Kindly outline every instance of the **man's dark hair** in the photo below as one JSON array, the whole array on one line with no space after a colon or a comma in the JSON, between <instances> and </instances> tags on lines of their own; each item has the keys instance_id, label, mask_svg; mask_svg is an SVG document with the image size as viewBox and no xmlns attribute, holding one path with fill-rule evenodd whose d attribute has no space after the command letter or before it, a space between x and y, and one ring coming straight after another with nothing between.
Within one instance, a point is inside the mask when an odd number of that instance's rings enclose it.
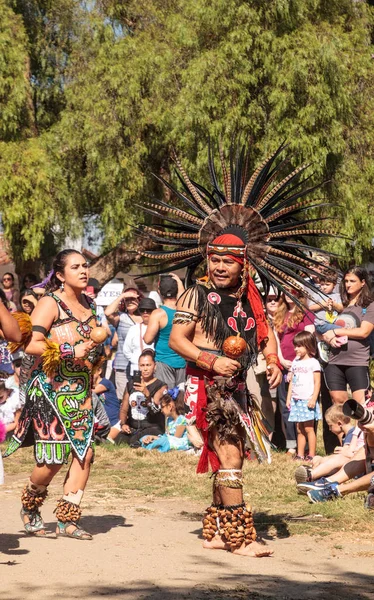
<instances>
[{"instance_id":1,"label":"man's dark hair","mask_svg":"<svg viewBox=\"0 0 374 600\"><path fill-rule=\"evenodd\" d=\"M176 280L170 276L167 275L160 278L159 288L159 292L162 298L177 298L178 292L178 285Z\"/></svg>"}]
</instances>

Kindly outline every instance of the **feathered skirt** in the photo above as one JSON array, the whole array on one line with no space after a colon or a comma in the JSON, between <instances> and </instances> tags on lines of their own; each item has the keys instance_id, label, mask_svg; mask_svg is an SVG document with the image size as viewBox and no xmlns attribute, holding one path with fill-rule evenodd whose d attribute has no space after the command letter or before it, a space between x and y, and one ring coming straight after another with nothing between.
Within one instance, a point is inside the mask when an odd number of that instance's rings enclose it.
<instances>
[{"instance_id":1,"label":"feathered skirt","mask_svg":"<svg viewBox=\"0 0 374 600\"><path fill-rule=\"evenodd\" d=\"M271 445L268 439L269 429L260 409L255 403L246 386L244 371L233 377L227 378L187 365L187 380L185 396L185 402L187 406L186 418L189 425L196 424L204 439L204 446L196 472L208 472L209 462L212 470L216 472L220 467L219 460L210 443L210 433L214 428L221 443L230 442L236 444L244 439L246 447L255 454L259 462L271 462L270 449Z\"/></svg>"}]
</instances>

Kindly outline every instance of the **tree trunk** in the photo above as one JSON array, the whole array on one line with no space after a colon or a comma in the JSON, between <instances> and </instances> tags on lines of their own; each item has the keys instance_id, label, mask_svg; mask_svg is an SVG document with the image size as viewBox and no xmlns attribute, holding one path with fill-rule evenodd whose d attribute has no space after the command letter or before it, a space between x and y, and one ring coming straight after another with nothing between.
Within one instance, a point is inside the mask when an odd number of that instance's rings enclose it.
<instances>
[{"instance_id":1,"label":"tree trunk","mask_svg":"<svg viewBox=\"0 0 374 600\"><path fill-rule=\"evenodd\" d=\"M100 256L91 263L90 268L90 277L97 279L101 286L102 286L110 280L120 271L128 271L132 265L139 263L142 257L138 252L127 246L127 243L121 243L107 253ZM150 245L148 240L144 240L139 243L139 248L145 248Z\"/></svg>"}]
</instances>

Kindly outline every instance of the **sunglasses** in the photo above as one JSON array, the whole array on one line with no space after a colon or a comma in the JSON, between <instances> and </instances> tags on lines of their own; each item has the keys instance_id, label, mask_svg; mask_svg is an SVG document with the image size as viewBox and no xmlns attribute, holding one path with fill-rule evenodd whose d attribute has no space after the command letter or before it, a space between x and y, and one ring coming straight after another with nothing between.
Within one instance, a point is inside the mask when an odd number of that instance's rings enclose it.
<instances>
[{"instance_id":1,"label":"sunglasses","mask_svg":"<svg viewBox=\"0 0 374 600\"><path fill-rule=\"evenodd\" d=\"M12 281L12 278L8 277L4 277L2 280L3 282L6 281Z\"/></svg>"},{"instance_id":2,"label":"sunglasses","mask_svg":"<svg viewBox=\"0 0 374 600\"><path fill-rule=\"evenodd\" d=\"M135 297L129 297L124 299L126 300L124 301L129 302L138 302L139 300L139 298Z\"/></svg>"},{"instance_id":3,"label":"sunglasses","mask_svg":"<svg viewBox=\"0 0 374 600\"><path fill-rule=\"evenodd\" d=\"M153 311L153 309L139 309L139 312L142 313L152 313Z\"/></svg>"}]
</instances>

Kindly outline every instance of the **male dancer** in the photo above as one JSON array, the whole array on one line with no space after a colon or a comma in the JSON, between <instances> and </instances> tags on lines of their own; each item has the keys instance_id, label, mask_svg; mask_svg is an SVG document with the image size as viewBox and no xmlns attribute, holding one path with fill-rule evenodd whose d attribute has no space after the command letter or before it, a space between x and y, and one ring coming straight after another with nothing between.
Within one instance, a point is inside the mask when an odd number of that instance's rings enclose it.
<instances>
[{"instance_id":1,"label":"male dancer","mask_svg":"<svg viewBox=\"0 0 374 600\"><path fill-rule=\"evenodd\" d=\"M195 422L204 437L204 447L198 467L199 473L207 470L209 461L215 474L212 506L207 509L203 524L204 546L252 556L268 556L271 552L255 542L256 536L250 507L243 505L242 468L246 445L261 460L270 459L266 425L259 410L246 390L245 377L247 368L255 362L259 348L265 354L270 387L277 387L281 377L273 334L267 324L261 299L252 277L259 275L266 293L270 283L286 294L290 288L307 296L317 288L307 278L315 274L316 260L309 258L311 249L307 243L308 236L335 233L319 229L315 224L318 219L305 217L305 212L316 205L313 199L304 198L316 188L305 189L306 179L302 177L306 165L287 172L288 160L278 160L285 147L280 147L251 174L248 169L251 149L230 147L228 164L220 147L221 177L217 173L212 146L209 150L208 166L211 183L210 190L190 179L179 160L175 157L182 189L175 188L166 180L160 179L171 192L168 200L155 200L143 205L144 212L158 218L158 226L144 224L139 228L142 235L154 242L154 249L141 252L148 259L160 261L155 265L158 273L187 267L189 276L207 259L208 277L187 290L179 299L169 342L171 347L188 361L188 382L186 394L190 423ZM228 351L226 340L236 333L239 339L231 339L234 350L244 346L244 354ZM296 217L301 210L304 214L301 220Z\"/></svg>"},{"instance_id":2,"label":"male dancer","mask_svg":"<svg viewBox=\"0 0 374 600\"><path fill-rule=\"evenodd\" d=\"M200 471L206 470L208 455L215 473L213 488L213 505L207 510L204 526L204 548L232 550L236 554L252 556L269 556L273 552L255 541L256 537L251 511L243 504L243 490L242 471L245 449L249 444L260 457L264 458L264 443L257 429L256 415L250 406L245 384L247 368L252 365L258 352L257 340L260 331L261 347L267 363L267 374L271 389L280 384L281 372L277 364L277 346L272 330L267 325L262 311L261 323L257 324L251 302L258 305L259 296L247 294L247 285L243 283L243 268L245 244L237 235L225 234L215 239L208 247L208 266L209 278L207 284L198 283L187 291L178 303L170 340L171 347L188 361L188 381L186 399L189 409L188 419L191 424L195 422L204 435L205 446L199 466ZM247 344L247 350L241 361L223 356L222 345L224 339L240 331Z\"/></svg>"}]
</instances>

